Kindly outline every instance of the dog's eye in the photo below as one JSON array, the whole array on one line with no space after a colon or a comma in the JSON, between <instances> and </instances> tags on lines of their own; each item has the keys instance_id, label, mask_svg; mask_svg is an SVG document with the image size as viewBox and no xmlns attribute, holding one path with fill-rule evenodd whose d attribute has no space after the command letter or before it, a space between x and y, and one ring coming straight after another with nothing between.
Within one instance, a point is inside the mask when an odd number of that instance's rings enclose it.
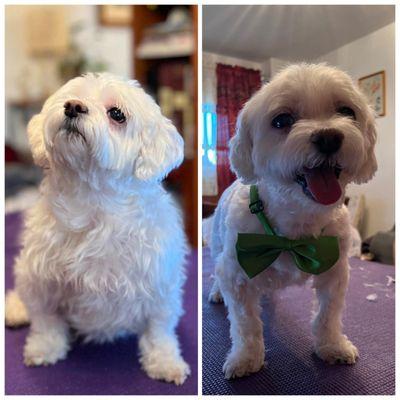
<instances>
[{"instance_id":1,"label":"dog's eye","mask_svg":"<svg viewBox=\"0 0 400 400\"><path fill-rule=\"evenodd\" d=\"M126 118L124 114L121 110L116 107L114 107L108 110L108 115L114 120L119 123L124 123L126 120Z\"/></svg>"},{"instance_id":2,"label":"dog's eye","mask_svg":"<svg viewBox=\"0 0 400 400\"><path fill-rule=\"evenodd\" d=\"M282 113L273 118L271 122L272 127L279 129L289 128L295 123L295 119L294 118L291 114L287 113Z\"/></svg>"},{"instance_id":3,"label":"dog's eye","mask_svg":"<svg viewBox=\"0 0 400 400\"><path fill-rule=\"evenodd\" d=\"M345 106L344 106L337 109L337 113L346 117L349 117L355 120L356 119L356 115L354 111L354 110L349 107Z\"/></svg>"}]
</instances>

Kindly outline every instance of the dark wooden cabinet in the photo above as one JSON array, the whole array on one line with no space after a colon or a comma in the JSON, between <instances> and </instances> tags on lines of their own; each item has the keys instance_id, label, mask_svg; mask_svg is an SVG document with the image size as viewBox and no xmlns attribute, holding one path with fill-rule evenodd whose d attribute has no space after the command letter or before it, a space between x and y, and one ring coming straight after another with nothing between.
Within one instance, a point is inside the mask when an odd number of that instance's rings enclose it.
<instances>
[{"instance_id":1,"label":"dark wooden cabinet","mask_svg":"<svg viewBox=\"0 0 400 400\"><path fill-rule=\"evenodd\" d=\"M137 50L143 41L146 29L155 24L165 21L169 12L174 6L135 5L133 15L133 41L134 45L133 52L134 57L133 68L133 76L142 84L144 88L157 98L157 79L154 79L155 72L161 69L167 64L180 63L184 66L188 66L191 71L191 86L190 94L192 106L193 132L194 137L188 145L192 147L190 157L186 157L182 165L176 170L169 174L165 181L166 187L174 193L179 200L183 210L186 232L190 243L193 247L197 247L197 239L198 175L197 157L198 130L197 126L198 118L198 110L197 95L198 91L197 68L198 59L197 48L197 5L186 6L190 12L192 22L194 50L188 55L176 57L154 57L145 59L139 56Z\"/></svg>"}]
</instances>

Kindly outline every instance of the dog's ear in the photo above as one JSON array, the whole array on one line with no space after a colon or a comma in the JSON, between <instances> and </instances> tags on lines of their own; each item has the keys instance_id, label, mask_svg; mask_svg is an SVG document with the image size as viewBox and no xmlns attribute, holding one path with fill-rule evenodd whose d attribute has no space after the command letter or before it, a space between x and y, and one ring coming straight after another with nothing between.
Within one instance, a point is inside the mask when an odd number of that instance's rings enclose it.
<instances>
[{"instance_id":1,"label":"dog's ear","mask_svg":"<svg viewBox=\"0 0 400 400\"><path fill-rule=\"evenodd\" d=\"M364 162L357 175L355 182L360 184L368 182L374 175L377 169L377 162L374 150L377 138L376 125L373 111L369 108L366 126L365 141L366 149Z\"/></svg>"},{"instance_id":2,"label":"dog's ear","mask_svg":"<svg viewBox=\"0 0 400 400\"><path fill-rule=\"evenodd\" d=\"M254 167L252 159L252 148L253 146L250 134L250 129L248 119L247 107L245 106L238 115L235 134L230 141L229 146L230 149L229 156L231 168L236 175L243 183L248 184L253 183L256 179L254 172Z\"/></svg>"},{"instance_id":3,"label":"dog's ear","mask_svg":"<svg viewBox=\"0 0 400 400\"><path fill-rule=\"evenodd\" d=\"M184 142L182 137L177 131L171 121L160 114L151 124L147 129L143 129L140 133L140 140L141 142L138 156L135 163L134 173L137 178L144 181L155 180L161 180L173 169L177 167L182 163L184 155Z\"/></svg>"},{"instance_id":4,"label":"dog's ear","mask_svg":"<svg viewBox=\"0 0 400 400\"><path fill-rule=\"evenodd\" d=\"M49 163L44 141L44 119L42 114L38 114L33 116L29 122L27 128L28 138L30 145L34 162L39 166L43 168L47 168Z\"/></svg>"}]
</instances>

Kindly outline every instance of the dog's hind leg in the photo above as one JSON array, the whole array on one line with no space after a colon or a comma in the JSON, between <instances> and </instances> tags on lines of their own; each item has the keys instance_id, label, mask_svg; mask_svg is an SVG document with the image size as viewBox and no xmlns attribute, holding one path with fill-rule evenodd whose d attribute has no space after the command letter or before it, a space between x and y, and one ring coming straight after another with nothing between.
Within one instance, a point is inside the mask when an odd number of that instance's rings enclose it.
<instances>
[{"instance_id":1,"label":"dog's hind leg","mask_svg":"<svg viewBox=\"0 0 400 400\"><path fill-rule=\"evenodd\" d=\"M211 260L217 265L219 257L223 251L223 245L221 239L221 233L220 229L221 219L221 209L217 208L213 217L212 218L212 230L210 234L211 239L209 244ZM212 303L222 303L224 300L219 286L218 279L215 275L213 278L213 283L208 297L208 301Z\"/></svg>"},{"instance_id":2,"label":"dog's hind leg","mask_svg":"<svg viewBox=\"0 0 400 400\"><path fill-rule=\"evenodd\" d=\"M219 286L217 279L214 276L214 279L213 284L208 297L208 301L212 303L221 303L224 301Z\"/></svg>"},{"instance_id":3,"label":"dog's hind leg","mask_svg":"<svg viewBox=\"0 0 400 400\"><path fill-rule=\"evenodd\" d=\"M24 304L20 298L16 290L11 290L6 294L5 307L5 322L7 327L15 328L29 324L29 318L27 310Z\"/></svg>"}]
</instances>

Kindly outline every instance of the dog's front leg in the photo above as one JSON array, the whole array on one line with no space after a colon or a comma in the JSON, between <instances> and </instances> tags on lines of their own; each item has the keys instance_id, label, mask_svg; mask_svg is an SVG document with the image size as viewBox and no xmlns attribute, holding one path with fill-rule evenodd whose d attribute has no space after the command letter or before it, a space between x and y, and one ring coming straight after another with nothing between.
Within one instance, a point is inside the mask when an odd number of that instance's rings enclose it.
<instances>
[{"instance_id":1,"label":"dog's front leg","mask_svg":"<svg viewBox=\"0 0 400 400\"><path fill-rule=\"evenodd\" d=\"M263 367L265 353L264 346L262 322L260 318L261 308L259 304L260 298L258 291L254 288L250 287L250 282L246 280L238 284L230 284L220 279L220 286L225 303L228 308L228 317L230 321L230 333L232 341L232 346L223 367L223 371L226 379L245 376L258 371Z\"/></svg>"},{"instance_id":2,"label":"dog's front leg","mask_svg":"<svg viewBox=\"0 0 400 400\"><path fill-rule=\"evenodd\" d=\"M151 378L173 382L177 385L183 384L190 372L190 367L184 360L181 355L179 344L175 329L178 319L171 315L171 310L162 310L160 305L157 314L149 318L145 329L141 335L139 340L140 360L143 369ZM175 315L177 314L175 309Z\"/></svg>"},{"instance_id":3,"label":"dog's front leg","mask_svg":"<svg viewBox=\"0 0 400 400\"><path fill-rule=\"evenodd\" d=\"M27 366L36 366L53 364L60 360L65 358L69 349L69 342L68 327L66 323L60 316L55 313L47 311L44 307L41 311L37 310L30 312L31 324L30 332L26 340L24 351L24 361Z\"/></svg>"},{"instance_id":4,"label":"dog's front leg","mask_svg":"<svg viewBox=\"0 0 400 400\"><path fill-rule=\"evenodd\" d=\"M69 329L67 324L58 311L61 293L59 292L56 284L52 284L47 281L42 281L39 276L28 274L29 269L21 268L16 270L16 289L21 301L26 307L30 322L30 331L27 337L24 348L24 361L27 366L36 366L53 364L60 360L65 358L69 349Z\"/></svg>"},{"instance_id":5,"label":"dog's front leg","mask_svg":"<svg viewBox=\"0 0 400 400\"><path fill-rule=\"evenodd\" d=\"M345 296L348 284L349 274L349 268L347 258L340 260L332 269L314 278L314 285L319 305L313 324L313 332L315 336L315 352L321 359L331 364L337 363L354 364L358 356L358 350L342 332L342 313L345 302Z\"/></svg>"}]
</instances>

